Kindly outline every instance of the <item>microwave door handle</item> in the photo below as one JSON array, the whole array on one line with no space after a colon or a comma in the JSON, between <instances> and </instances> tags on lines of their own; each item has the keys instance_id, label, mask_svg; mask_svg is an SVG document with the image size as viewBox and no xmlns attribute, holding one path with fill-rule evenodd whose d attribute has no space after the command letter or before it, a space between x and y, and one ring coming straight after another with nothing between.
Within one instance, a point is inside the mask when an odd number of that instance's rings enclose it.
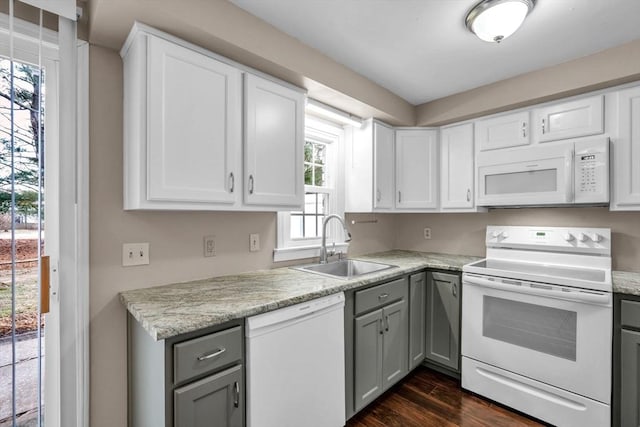
<instances>
[{"instance_id":1,"label":"microwave door handle","mask_svg":"<svg viewBox=\"0 0 640 427\"><path fill-rule=\"evenodd\" d=\"M463 277L463 283L468 284L481 286L494 289L508 291L517 293L537 296L548 297L572 301L603 305L610 305L611 297L609 293L587 292L566 292L559 290L553 290L533 288L526 286L520 286L507 284L474 276L467 275Z\"/></svg>"},{"instance_id":2,"label":"microwave door handle","mask_svg":"<svg viewBox=\"0 0 640 427\"><path fill-rule=\"evenodd\" d=\"M573 165L574 163L574 150L570 150L567 154L567 156L565 164L566 168L565 179L565 199L566 203L572 203L574 200L574 190L573 186L574 182L574 174L575 174Z\"/></svg>"}]
</instances>

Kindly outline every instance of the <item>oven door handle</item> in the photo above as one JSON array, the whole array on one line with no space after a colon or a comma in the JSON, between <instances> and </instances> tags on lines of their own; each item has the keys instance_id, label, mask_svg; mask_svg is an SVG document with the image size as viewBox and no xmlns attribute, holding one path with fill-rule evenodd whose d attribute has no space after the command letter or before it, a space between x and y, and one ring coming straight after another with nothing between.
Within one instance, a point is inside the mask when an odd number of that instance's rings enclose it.
<instances>
[{"instance_id":1,"label":"oven door handle","mask_svg":"<svg viewBox=\"0 0 640 427\"><path fill-rule=\"evenodd\" d=\"M501 290L524 294L561 299L571 301L579 302L602 305L611 305L611 294L606 292L588 291L583 292L579 291L573 291L569 292L558 290L554 290L534 288L527 286L520 286L503 283L471 275L465 275L463 278L463 283L481 286Z\"/></svg>"}]
</instances>

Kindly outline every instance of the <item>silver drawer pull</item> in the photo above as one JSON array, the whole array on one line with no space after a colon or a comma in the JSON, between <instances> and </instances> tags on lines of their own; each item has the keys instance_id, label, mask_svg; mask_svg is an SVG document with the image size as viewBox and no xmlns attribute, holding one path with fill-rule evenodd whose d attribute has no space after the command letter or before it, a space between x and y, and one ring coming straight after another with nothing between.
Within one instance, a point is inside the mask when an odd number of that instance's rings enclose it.
<instances>
[{"instance_id":1,"label":"silver drawer pull","mask_svg":"<svg viewBox=\"0 0 640 427\"><path fill-rule=\"evenodd\" d=\"M203 361L208 360L220 355L226 351L226 348L221 348L214 352L204 355L198 357L197 360L199 361Z\"/></svg>"},{"instance_id":2,"label":"silver drawer pull","mask_svg":"<svg viewBox=\"0 0 640 427\"><path fill-rule=\"evenodd\" d=\"M389 294L387 293L383 293L378 296L378 299L381 300L388 298Z\"/></svg>"}]
</instances>

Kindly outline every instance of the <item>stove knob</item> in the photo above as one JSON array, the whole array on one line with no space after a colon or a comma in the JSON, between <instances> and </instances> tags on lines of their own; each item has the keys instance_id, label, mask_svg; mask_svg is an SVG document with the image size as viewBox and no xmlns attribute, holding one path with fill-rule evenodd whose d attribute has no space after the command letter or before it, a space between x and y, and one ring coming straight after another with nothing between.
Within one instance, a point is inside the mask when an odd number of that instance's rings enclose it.
<instances>
[{"instance_id":1,"label":"stove knob","mask_svg":"<svg viewBox=\"0 0 640 427\"><path fill-rule=\"evenodd\" d=\"M583 233L579 233L578 236L578 240L581 242L585 242L588 238L588 236L587 235Z\"/></svg>"},{"instance_id":2,"label":"stove knob","mask_svg":"<svg viewBox=\"0 0 640 427\"><path fill-rule=\"evenodd\" d=\"M570 241L574 240L574 236L570 233L569 234L568 232L564 234L564 240L568 242L572 242Z\"/></svg>"},{"instance_id":3,"label":"stove knob","mask_svg":"<svg viewBox=\"0 0 640 427\"><path fill-rule=\"evenodd\" d=\"M597 243L601 241L602 240L602 236L597 233L593 233L591 236L591 239L595 242Z\"/></svg>"},{"instance_id":4,"label":"stove knob","mask_svg":"<svg viewBox=\"0 0 640 427\"><path fill-rule=\"evenodd\" d=\"M497 239L501 237L503 234L503 232L499 231L493 231L492 233L492 237Z\"/></svg>"},{"instance_id":5,"label":"stove knob","mask_svg":"<svg viewBox=\"0 0 640 427\"><path fill-rule=\"evenodd\" d=\"M502 232L502 238L505 239L509 237L509 236L508 232L504 231L506 232Z\"/></svg>"}]
</instances>

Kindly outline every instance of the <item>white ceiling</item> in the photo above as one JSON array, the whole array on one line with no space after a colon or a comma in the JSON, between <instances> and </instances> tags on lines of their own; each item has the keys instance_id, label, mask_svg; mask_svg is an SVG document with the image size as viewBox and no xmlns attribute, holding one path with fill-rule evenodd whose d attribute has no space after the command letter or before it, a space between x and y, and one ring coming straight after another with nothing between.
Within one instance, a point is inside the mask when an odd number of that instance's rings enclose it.
<instances>
[{"instance_id":1,"label":"white ceiling","mask_svg":"<svg viewBox=\"0 0 640 427\"><path fill-rule=\"evenodd\" d=\"M478 0L229 0L235 4L391 91L415 105L584 56L640 38L640 0L538 0L535 7L518 32L498 45L481 41L464 27L464 16Z\"/></svg>"}]
</instances>

